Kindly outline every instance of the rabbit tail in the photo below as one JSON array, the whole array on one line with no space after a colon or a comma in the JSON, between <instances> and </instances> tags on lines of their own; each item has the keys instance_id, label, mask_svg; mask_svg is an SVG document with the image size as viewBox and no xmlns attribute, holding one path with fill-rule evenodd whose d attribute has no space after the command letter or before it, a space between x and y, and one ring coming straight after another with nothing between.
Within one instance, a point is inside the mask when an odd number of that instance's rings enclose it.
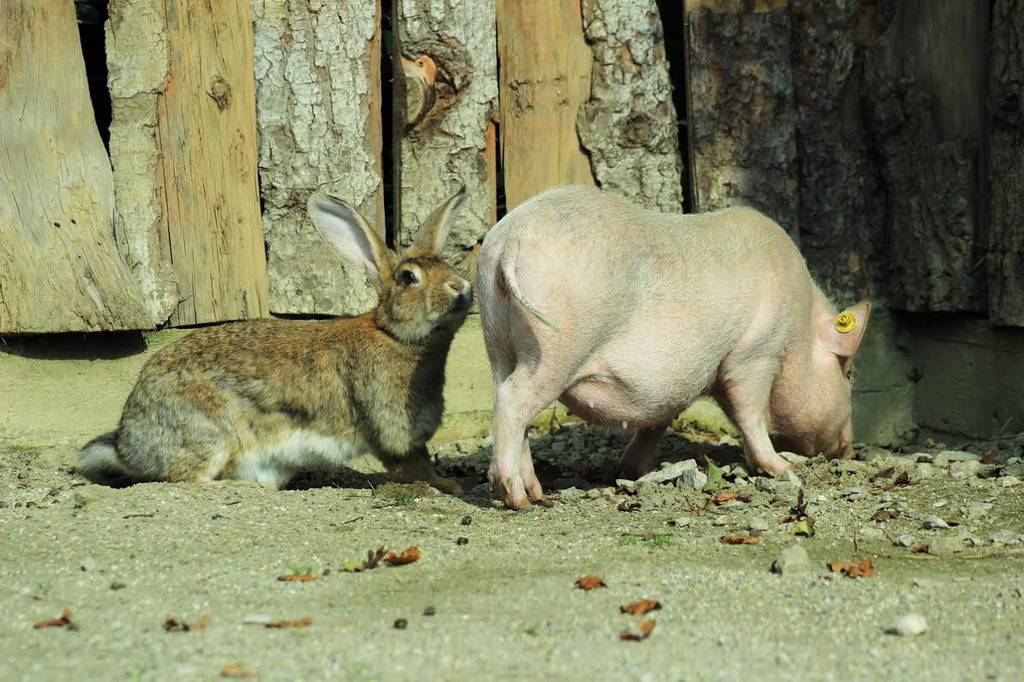
<instances>
[{"instance_id":1,"label":"rabbit tail","mask_svg":"<svg viewBox=\"0 0 1024 682\"><path fill-rule=\"evenodd\" d=\"M86 444L79 452L76 471L92 482L108 483L112 481L119 481L130 480L132 476L119 456L117 448L117 432L110 432L95 438Z\"/></svg>"}]
</instances>

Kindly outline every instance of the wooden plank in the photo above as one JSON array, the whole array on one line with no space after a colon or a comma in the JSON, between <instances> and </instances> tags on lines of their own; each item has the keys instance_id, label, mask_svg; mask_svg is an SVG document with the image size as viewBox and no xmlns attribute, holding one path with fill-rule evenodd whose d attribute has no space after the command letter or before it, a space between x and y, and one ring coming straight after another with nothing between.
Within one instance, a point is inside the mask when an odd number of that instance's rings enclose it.
<instances>
[{"instance_id":1,"label":"wooden plank","mask_svg":"<svg viewBox=\"0 0 1024 682\"><path fill-rule=\"evenodd\" d=\"M867 123L871 106L866 71L867 55L886 27L887 20L878 4L861 0L823 8L821 0L801 0L793 3L791 13L792 70L794 97L797 106L796 137L799 142L798 182L800 189L798 212L801 250L816 281L837 298L850 302L879 294L879 285L888 275L887 201L883 200L885 189L873 136ZM872 330L879 328L873 313Z\"/></svg>"},{"instance_id":2,"label":"wooden plank","mask_svg":"<svg viewBox=\"0 0 1024 682\"><path fill-rule=\"evenodd\" d=\"M799 236L798 212L799 200L795 138L796 116L791 65L791 21L788 0L749 2L737 0L690 0L686 3L690 26L688 41L691 91L695 197L698 211L707 211L731 205L748 205L759 209L781 224L797 240Z\"/></svg>"},{"instance_id":3,"label":"wooden plank","mask_svg":"<svg viewBox=\"0 0 1024 682\"><path fill-rule=\"evenodd\" d=\"M169 321L176 326L262 316L269 313L265 254L260 219L256 156L256 116L254 102L252 17L249 0L223 0L214 8L204 0L183 0L171 4L153 0L111 0L109 28L114 129L124 126L142 147L112 144L111 152L121 188L142 187L148 213L138 225L132 225L131 208L122 206L120 225L134 236L126 241L146 245L143 268L156 272L155 281L172 276L177 295ZM140 62L158 89L134 89L143 82L132 70ZM145 160L142 172L130 161L121 166L122 158L136 155ZM117 200L122 205L131 200L131 189ZM156 229L156 240L145 231Z\"/></svg>"},{"instance_id":4,"label":"wooden plank","mask_svg":"<svg viewBox=\"0 0 1024 682\"><path fill-rule=\"evenodd\" d=\"M266 262L260 220L256 154L256 118L254 102L252 22L249 0L220 0L215 10L206 0L183 0L166 4L171 83L158 103L158 130L162 161L170 254L178 280L181 302L170 320L177 325L256 317L268 315Z\"/></svg>"},{"instance_id":5,"label":"wooden plank","mask_svg":"<svg viewBox=\"0 0 1024 682\"><path fill-rule=\"evenodd\" d=\"M988 99L991 119L988 150L989 162L991 221L988 251L988 278L990 317L996 324L1024 326L1024 192L1024 2L1020 0L995 0L992 10L990 74Z\"/></svg>"},{"instance_id":6,"label":"wooden plank","mask_svg":"<svg viewBox=\"0 0 1024 682\"><path fill-rule=\"evenodd\" d=\"M584 36L580 3L548 0L496 0L498 58L500 66L500 129L506 209L510 210L530 197L550 187L565 184L594 184L588 157L581 147L576 128L579 111L590 95L590 82L593 56Z\"/></svg>"},{"instance_id":7,"label":"wooden plank","mask_svg":"<svg viewBox=\"0 0 1024 682\"><path fill-rule=\"evenodd\" d=\"M307 314L355 314L372 307L376 293L366 285L364 275L342 264L316 232L306 213L306 199L314 190L326 191L354 205L383 236L385 227L381 150L382 132L380 66L381 53L380 2L323 3L316 0L254 0L258 124L260 132L260 172L264 210L263 223L268 252L271 310L276 313Z\"/></svg>"},{"instance_id":8,"label":"wooden plank","mask_svg":"<svg viewBox=\"0 0 1024 682\"><path fill-rule=\"evenodd\" d=\"M594 178L599 186L617 192L649 208L678 213L683 210L682 181L682 163L679 150L678 123L672 96L672 86L664 45L664 34L655 0L582 0L583 31L592 51L592 72L590 92L577 121L579 139L589 158Z\"/></svg>"},{"instance_id":9,"label":"wooden plank","mask_svg":"<svg viewBox=\"0 0 1024 682\"><path fill-rule=\"evenodd\" d=\"M986 309L984 233L977 179L980 174L986 47L983 28L990 8L987 0L905 0L897 4L891 22L868 56L869 92L872 103L869 121L889 202L890 299L897 308L914 311L978 311Z\"/></svg>"},{"instance_id":10,"label":"wooden plank","mask_svg":"<svg viewBox=\"0 0 1024 682\"><path fill-rule=\"evenodd\" d=\"M39 2L35 0L5 0L0 5L0 235L0 333L33 333L147 328L153 326L140 291L118 251L112 229L113 183L110 164L97 130L88 93L73 4L69 2Z\"/></svg>"},{"instance_id":11,"label":"wooden plank","mask_svg":"<svg viewBox=\"0 0 1024 682\"><path fill-rule=\"evenodd\" d=\"M430 105L405 132L402 143L401 243L408 245L414 241L422 221L464 182L470 195L448 239L446 254L453 262L473 246L492 224L495 188L487 175L487 124L496 117L498 93L495 27L495 8L493 2L465 2L461 0L399 0L401 48L406 58L415 62L425 55L436 68L429 99Z\"/></svg>"}]
</instances>

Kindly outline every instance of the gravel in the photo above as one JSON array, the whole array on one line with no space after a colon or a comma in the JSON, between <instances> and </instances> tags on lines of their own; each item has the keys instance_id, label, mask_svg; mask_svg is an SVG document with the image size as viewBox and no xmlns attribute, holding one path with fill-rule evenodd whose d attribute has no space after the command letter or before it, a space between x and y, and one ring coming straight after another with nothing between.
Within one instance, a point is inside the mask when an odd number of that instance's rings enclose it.
<instances>
[{"instance_id":1,"label":"gravel","mask_svg":"<svg viewBox=\"0 0 1024 682\"><path fill-rule=\"evenodd\" d=\"M142 484L119 490L84 484L68 473L75 449L62 443L32 451L0 448L0 547L17 549L0 553L0 666L2 679L215 679L226 666L240 664L263 679L469 679L514 669L522 679L741 679L755 671L758 680L823 679L1018 679L1024 652L1019 623L1024 622L1024 485L1004 487L997 478L954 479L944 473L916 482L897 481L896 467L914 467L917 459L878 449L871 462L810 460L797 466L806 512L815 517L815 535L795 541L783 519L799 512L799 488L785 481L755 475L742 487L740 448L670 430L658 453L670 463L709 458L738 477L723 489L749 498L747 504L718 507L680 476L674 485L644 485L637 496L616 493L617 461L630 436L610 429L569 427L532 437L537 471L555 503L516 514L493 506L485 480L491 448L487 438L431 447L443 474L458 476L472 495L427 495L417 486L381 488L388 480L376 462L359 460L337 477L282 491L231 485ZM625 643L618 638L629 621L618 607L645 598L658 600L657 626L646 641ZM398 552L413 544L423 553L414 564L353 572L340 570L382 546ZM881 627L910 613L927 614L930 633L912 642L878 636ZM825 571L827 562L873 560L874 577L850 579ZM68 607L79 630L33 629L33 623L60 615ZM189 624L211 618L203 631L167 634L161 624L169 615ZM948 538L961 551L922 557L919 546ZM608 586L588 593L572 587L578 577L599 574ZM933 514L960 523L955 529L920 530L923 519ZM758 544L727 546L718 539L750 530ZM309 570L315 581L278 583L277 576ZM878 509L899 509L901 514L872 522ZM624 499L643 503L633 512L616 510ZM302 623L307 627L266 628L276 621ZM781 578L766 569L781 563Z\"/></svg>"}]
</instances>

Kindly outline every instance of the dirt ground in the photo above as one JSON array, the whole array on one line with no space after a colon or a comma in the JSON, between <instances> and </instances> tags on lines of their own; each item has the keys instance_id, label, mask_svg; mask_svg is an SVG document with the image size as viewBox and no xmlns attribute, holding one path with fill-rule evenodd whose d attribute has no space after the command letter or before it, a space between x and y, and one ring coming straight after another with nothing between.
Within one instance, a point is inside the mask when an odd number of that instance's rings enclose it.
<instances>
[{"instance_id":1,"label":"dirt ground","mask_svg":"<svg viewBox=\"0 0 1024 682\"><path fill-rule=\"evenodd\" d=\"M614 466L624 433L567 425L535 437L538 472L551 492L551 504L517 514L495 507L482 485L490 450L486 438L439 447L439 466L468 486L463 497L441 496L427 487L390 485L370 460L334 478L307 477L282 492L244 485L142 484L119 490L86 483L73 474L74 444L0 443L0 675L1 679L210 679L250 673L269 680L326 679L707 679L1022 679L1024 669L1024 442L934 444L901 455L864 447L857 462L802 462L794 479L743 478L734 441L689 429L672 433L660 449L667 463L708 456L726 471L720 491L695 490L684 478L663 483L615 484ZM422 550L418 562L350 573L378 546L399 551L414 544ZM908 612L924 616L928 630L917 636L888 634L885 629ZM828 571L827 562L871 560L874 576L852 578ZM802 569L797 556L780 576L769 568L794 543L806 549L810 561ZM620 606L647 597L662 606L642 617L620 614ZM622 640L645 618L657 623L646 640ZM584 592L573 583L587 574L603 577L606 587ZM69 608L71 625L33 628ZM757 544L725 545L719 539L729 535L752 536ZM308 619L305 627L269 628L267 623ZM313 580L282 582L279 575L308 574ZM936 454L964 447L976 454Z\"/></svg>"}]
</instances>

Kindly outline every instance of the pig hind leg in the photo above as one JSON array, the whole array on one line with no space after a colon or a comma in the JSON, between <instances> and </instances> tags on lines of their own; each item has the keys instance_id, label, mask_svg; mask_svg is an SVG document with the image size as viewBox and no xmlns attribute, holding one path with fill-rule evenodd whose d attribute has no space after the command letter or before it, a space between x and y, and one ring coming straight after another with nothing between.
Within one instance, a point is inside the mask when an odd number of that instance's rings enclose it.
<instances>
[{"instance_id":1,"label":"pig hind leg","mask_svg":"<svg viewBox=\"0 0 1024 682\"><path fill-rule=\"evenodd\" d=\"M496 394L493 426L494 452L488 475L491 486L507 506L514 509L523 509L530 506L530 501L543 500L543 493L535 474L526 435L527 428L531 420L545 408L557 399L566 384L560 376L557 381L546 373L521 364L502 380L500 367L495 368Z\"/></svg>"},{"instance_id":2,"label":"pig hind leg","mask_svg":"<svg viewBox=\"0 0 1024 682\"><path fill-rule=\"evenodd\" d=\"M772 386L778 371L778 361L773 358L759 358L745 362L742 366L730 368L723 373L725 377L717 394L724 409L740 430L747 464L755 471L759 470L768 474L779 474L792 470L793 466L777 454L769 437L766 414Z\"/></svg>"},{"instance_id":3,"label":"pig hind leg","mask_svg":"<svg viewBox=\"0 0 1024 682\"><path fill-rule=\"evenodd\" d=\"M662 438L669 424L665 423L637 429L633 438L623 453L620 464L620 468L623 475L634 480L653 470L657 445Z\"/></svg>"}]
</instances>

